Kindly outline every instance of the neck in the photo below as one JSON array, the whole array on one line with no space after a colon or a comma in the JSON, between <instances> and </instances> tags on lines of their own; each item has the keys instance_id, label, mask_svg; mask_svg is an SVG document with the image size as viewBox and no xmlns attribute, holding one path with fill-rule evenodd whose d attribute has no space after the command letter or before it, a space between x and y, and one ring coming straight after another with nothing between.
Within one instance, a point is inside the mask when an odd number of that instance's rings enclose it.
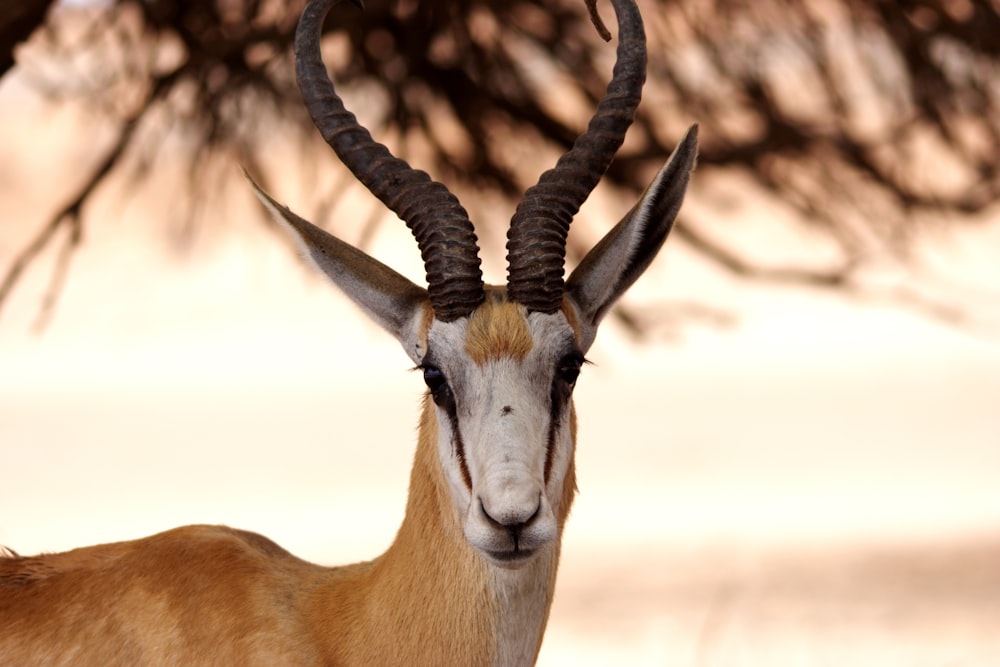
<instances>
[{"instance_id":1,"label":"neck","mask_svg":"<svg viewBox=\"0 0 1000 667\"><path fill-rule=\"evenodd\" d=\"M419 441L411 476L406 515L392 547L374 561L332 571L316 602L326 607L324 617L328 619L331 645L337 647L339 662L369 664L413 664L520 665L535 663L553 596L562 528L575 488L572 465L566 479L560 513L560 538L522 568L508 569L490 564L468 544L462 530L458 513L450 497L438 457L436 413L430 401L424 401Z\"/></svg>"}]
</instances>

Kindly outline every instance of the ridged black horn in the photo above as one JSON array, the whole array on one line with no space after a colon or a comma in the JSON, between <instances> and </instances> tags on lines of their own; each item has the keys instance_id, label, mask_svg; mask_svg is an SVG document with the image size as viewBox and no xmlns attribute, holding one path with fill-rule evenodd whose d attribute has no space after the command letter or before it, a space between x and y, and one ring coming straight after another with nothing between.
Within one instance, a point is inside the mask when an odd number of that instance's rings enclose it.
<instances>
[{"instance_id":1,"label":"ridged black horn","mask_svg":"<svg viewBox=\"0 0 1000 667\"><path fill-rule=\"evenodd\" d=\"M567 234L573 218L606 171L634 118L646 72L646 47L642 20L634 0L612 0L619 24L617 58L611 82L586 131L558 161L555 167L542 175L538 183L527 191L514 213L508 233L508 296L533 311L552 313L561 307L564 284L563 278Z\"/></svg>"},{"instance_id":2,"label":"ridged black horn","mask_svg":"<svg viewBox=\"0 0 1000 667\"><path fill-rule=\"evenodd\" d=\"M344 106L335 89L322 60L320 45L323 21L328 11L338 0L319 0L308 3L300 20L295 39L295 56L297 80L308 110L317 128L345 165L371 192L406 223L416 239L424 262L431 304L438 319L448 322L467 315L483 301L484 292L477 240L468 214L446 187L392 154L384 145L373 140L370 134Z\"/></svg>"}]
</instances>

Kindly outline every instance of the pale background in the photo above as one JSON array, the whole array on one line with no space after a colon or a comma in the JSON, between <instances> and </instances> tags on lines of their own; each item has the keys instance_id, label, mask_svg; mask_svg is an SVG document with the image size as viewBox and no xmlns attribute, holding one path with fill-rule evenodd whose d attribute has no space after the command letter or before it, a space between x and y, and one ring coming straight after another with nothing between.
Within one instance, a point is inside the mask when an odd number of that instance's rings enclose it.
<instances>
[{"instance_id":1,"label":"pale background","mask_svg":"<svg viewBox=\"0 0 1000 667\"><path fill-rule=\"evenodd\" d=\"M603 330L576 392L582 427L577 458L581 490L567 533L556 597L540 665L1000 665L1000 337L995 316L1000 305L1000 212L993 210L978 226L928 233L917 247L943 281L932 283L934 295L975 309L976 323L962 328L884 300L738 283L672 244L629 298L636 309L695 301L732 316L729 327L690 322L674 337L633 345L613 323ZM283 240L260 225L248 194L230 205L224 222L185 256L162 244L161 213L177 203L165 197L121 199L121 183L87 211L91 224L53 321L41 334L31 328L53 257L47 256L0 315L0 543L27 554L137 537L186 523L223 523L264 533L301 557L330 565L373 557L388 545L401 518L422 382L395 343L301 267ZM52 185L79 178L88 156L64 150L70 133L97 131L85 115L50 110L7 77L0 87L0 265L2 269L56 206ZM418 253L404 231L386 229L376 238L373 253L419 277ZM747 244L772 245L774 229L753 209L718 229ZM622 213L632 202L612 202L608 207ZM294 190L275 192L294 206ZM702 207L696 182L690 205Z\"/></svg>"}]
</instances>

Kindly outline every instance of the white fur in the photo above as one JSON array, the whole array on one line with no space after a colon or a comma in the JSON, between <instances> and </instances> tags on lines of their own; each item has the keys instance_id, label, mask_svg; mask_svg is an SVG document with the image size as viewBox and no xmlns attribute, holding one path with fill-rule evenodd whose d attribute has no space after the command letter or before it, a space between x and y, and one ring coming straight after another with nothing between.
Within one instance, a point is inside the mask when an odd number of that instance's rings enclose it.
<instances>
[{"instance_id":1,"label":"white fur","mask_svg":"<svg viewBox=\"0 0 1000 667\"><path fill-rule=\"evenodd\" d=\"M427 341L455 394L460 431L472 484L471 494L465 484L456 451L449 417L439 408L439 453L466 537L472 546L490 559L490 552L504 550L510 541L507 531L483 517L482 508L493 518L504 523L524 522L537 513L518 538L521 549L536 550L552 543L559 536L555 511L561 501L563 481L572 455L572 439L569 428L568 405L554 444L553 464L548 485L545 480L545 464L551 418L550 393L555 366L572 341L572 331L562 314L547 315L533 312L527 319L534 346L523 361L507 358L492 360L478 366L470 360L464 348L467 320L462 319L451 323L433 322Z\"/></svg>"},{"instance_id":2,"label":"white fur","mask_svg":"<svg viewBox=\"0 0 1000 667\"><path fill-rule=\"evenodd\" d=\"M543 634L551 598L551 582L558 564L558 557L556 544L550 544L525 567L516 569L492 567L490 572L499 603L500 614L497 635L496 667L522 667L534 663Z\"/></svg>"}]
</instances>

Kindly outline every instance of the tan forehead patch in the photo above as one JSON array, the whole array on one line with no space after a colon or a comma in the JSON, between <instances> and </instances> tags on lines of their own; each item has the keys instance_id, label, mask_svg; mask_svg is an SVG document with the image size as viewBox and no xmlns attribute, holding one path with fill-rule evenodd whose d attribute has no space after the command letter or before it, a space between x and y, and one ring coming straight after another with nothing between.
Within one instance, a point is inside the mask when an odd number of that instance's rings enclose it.
<instances>
[{"instance_id":1,"label":"tan forehead patch","mask_svg":"<svg viewBox=\"0 0 1000 667\"><path fill-rule=\"evenodd\" d=\"M524 314L524 308L517 304L488 297L470 317L465 344L466 351L476 364L482 365L488 361L509 357L520 361L525 358L534 345Z\"/></svg>"}]
</instances>

